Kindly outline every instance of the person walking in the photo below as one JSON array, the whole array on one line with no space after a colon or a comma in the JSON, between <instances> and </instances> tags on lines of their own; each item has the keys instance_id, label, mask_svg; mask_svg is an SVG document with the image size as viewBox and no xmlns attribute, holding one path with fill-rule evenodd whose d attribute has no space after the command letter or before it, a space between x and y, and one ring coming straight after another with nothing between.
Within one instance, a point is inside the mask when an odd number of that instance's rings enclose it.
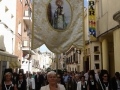
<instances>
[{"instance_id":1,"label":"person walking","mask_svg":"<svg viewBox=\"0 0 120 90\"><path fill-rule=\"evenodd\" d=\"M119 72L116 72L115 75L111 80L111 86L112 90L120 90L120 76Z\"/></svg>"},{"instance_id":2,"label":"person walking","mask_svg":"<svg viewBox=\"0 0 120 90\"><path fill-rule=\"evenodd\" d=\"M19 73L18 76L18 78L16 82L17 85L17 89L20 90L26 90L27 88L27 83L25 77L23 73Z\"/></svg>"},{"instance_id":3,"label":"person walking","mask_svg":"<svg viewBox=\"0 0 120 90\"><path fill-rule=\"evenodd\" d=\"M98 89L101 90L112 90L111 87L111 85L109 79L109 75L107 71L102 71L100 77L101 75L101 80L100 78L101 82L98 82L98 87L99 85Z\"/></svg>"},{"instance_id":4,"label":"person walking","mask_svg":"<svg viewBox=\"0 0 120 90\"><path fill-rule=\"evenodd\" d=\"M37 72L37 75L35 77L35 90L40 90L41 86L42 85L44 81L44 77L39 73L41 72Z\"/></svg>"},{"instance_id":5,"label":"person walking","mask_svg":"<svg viewBox=\"0 0 120 90\"><path fill-rule=\"evenodd\" d=\"M98 86L97 81L96 81L94 72L91 71L91 74L90 72L87 84L87 90L98 90Z\"/></svg>"},{"instance_id":6,"label":"person walking","mask_svg":"<svg viewBox=\"0 0 120 90\"><path fill-rule=\"evenodd\" d=\"M81 76L81 82L80 80L77 84L77 90L87 90L87 81L85 81L85 76Z\"/></svg>"},{"instance_id":7,"label":"person walking","mask_svg":"<svg viewBox=\"0 0 120 90\"><path fill-rule=\"evenodd\" d=\"M45 86L41 87L41 90L65 90L65 88L62 84L58 84L57 81L57 76L55 72L53 71L51 71L47 73L47 79L49 84Z\"/></svg>"},{"instance_id":8,"label":"person walking","mask_svg":"<svg viewBox=\"0 0 120 90\"><path fill-rule=\"evenodd\" d=\"M27 79L27 90L35 90L35 81L33 77L32 79L32 74L29 74L28 78Z\"/></svg>"},{"instance_id":9,"label":"person walking","mask_svg":"<svg viewBox=\"0 0 120 90\"><path fill-rule=\"evenodd\" d=\"M75 79L75 74L73 72L72 75L70 76L72 76L68 82L68 90L76 90L77 88L77 83Z\"/></svg>"},{"instance_id":10,"label":"person walking","mask_svg":"<svg viewBox=\"0 0 120 90\"><path fill-rule=\"evenodd\" d=\"M6 69L4 75L2 82L0 85L0 90L17 90L17 88L15 82L13 80L12 76L13 76L11 71L13 70L9 69Z\"/></svg>"}]
</instances>

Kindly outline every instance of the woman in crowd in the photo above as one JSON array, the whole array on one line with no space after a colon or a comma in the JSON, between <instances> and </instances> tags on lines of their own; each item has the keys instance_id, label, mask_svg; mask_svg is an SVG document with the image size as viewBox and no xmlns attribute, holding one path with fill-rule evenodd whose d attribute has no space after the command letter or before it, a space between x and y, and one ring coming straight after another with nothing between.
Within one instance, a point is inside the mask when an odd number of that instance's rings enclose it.
<instances>
[{"instance_id":1,"label":"woman in crowd","mask_svg":"<svg viewBox=\"0 0 120 90\"><path fill-rule=\"evenodd\" d=\"M26 90L27 88L27 83L23 73L19 73L18 76L18 78L16 82L17 86L17 89L20 90Z\"/></svg>"},{"instance_id":2,"label":"woman in crowd","mask_svg":"<svg viewBox=\"0 0 120 90\"><path fill-rule=\"evenodd\" d=\"M62 84L58 84L57 81L57 76L55 72L53 71L51 71L47 73L47 79L49 83L48 85L41 87L41 90L65 90L65 88Z\"/></svg>"},{"instance_id":3,"label":"woman in crowd","mask_svg":"<svg viewBox=\"0 0 120 90\"><path fill-rule=\"evenodd\" d=\"M98 86L97 81L96 81L94 72L92 73L90 73L89 76L87 86L87 90L98 90Z\"/></svg>"},{"instance_id":4,"label":"woman in crowd","mask_svg":"<svg viewBox=\"0 0 120 90\"><path fill-rule=\"evenodd\" d=\"M16 85L13 81L12 74L13 73L8 70L9 71L5 72L2 82L0 86L0 90L17 90Z\"/></svg>"},{"instance_id":5,"label":"woman in crowd","mask_svg":"<svg viewBox=\"0 0 120 90\"><path fill-rule=\"evenodd\" d=\"M81 76L81 82L80 80L77 84L77 90L87 90L87 81L85 81L85 76Z\"/></svg>"},{"instance_id":6,"label":"woman in crowd","mask_svg":"<svg viewBox=\"0 0 120 90\"><path fill-rule=\"evenodd\" d=\"M101 73L101 84L99 81L99 90L111 90L111 85L110 84L109 77L108 73L104 71L104 72Z\"/></svg>"}]
</instances>

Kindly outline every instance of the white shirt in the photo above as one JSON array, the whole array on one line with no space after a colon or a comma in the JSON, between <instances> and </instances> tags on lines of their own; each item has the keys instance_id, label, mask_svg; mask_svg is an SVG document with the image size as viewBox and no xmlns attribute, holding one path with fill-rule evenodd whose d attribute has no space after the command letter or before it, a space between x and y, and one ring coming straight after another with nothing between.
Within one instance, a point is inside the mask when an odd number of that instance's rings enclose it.
<instances>
[{"instance_id":1,"label":"white shirt","mask_svg":"<svg viewBox=\"0 0 120 90\"><path fill-rule=\"evenodd\" d=\"M35 79L33 78L29 79L31 78L27 78L27 90L29 90L29 86L31 85L33 90L34 88L35 90Z\"/></svg>"},{"instance_id":2,"label":"white shirt","mask_svg":"<svg viewBox=\"0 0 120 90\"><path fill-rule=\"evenodd\" d=\"M81 82L80 80L77 84L77 90L81 90ZM87 81L85 81L85 82L87 86Z\"/></svg>"},{"instance_id":3,"label":"white shirt","mask_svg":"<svg viewBox=\"0 0 120 90\"><path fill-rule=\"evenodd\" d=\"M88 77L89 77L88 73L85 73L84 76L85 76L85 80L88 81Z\"/></svg>"},{"instance_id":4,"label":"white shirt","mask_svg":"<svg viewBox=\"0 0 120 90\"><path fill-rule=\"evenodd\" d=\"M58 90L65 90L65 87L61 84L57 84L58 86ZM39 90L50 90L49 85L48 85L41 87L41 89Z\"/></svg>"}]
</instances>

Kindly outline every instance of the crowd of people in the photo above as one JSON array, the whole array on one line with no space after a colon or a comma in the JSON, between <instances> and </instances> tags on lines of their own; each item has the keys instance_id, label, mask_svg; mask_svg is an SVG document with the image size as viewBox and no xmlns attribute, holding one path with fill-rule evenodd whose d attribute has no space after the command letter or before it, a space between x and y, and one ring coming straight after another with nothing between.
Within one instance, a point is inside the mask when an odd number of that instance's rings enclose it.
<instances>
[{"instance_id":1,"label":"crowd of people","mask_svg":"<svg viewBox=\"0 0 120 90\"><path fill-rule=\"evenodd\" d=\"M4 73L2 81L0 85L0 90L120 90L120 73L118 72L116 72L114 77L110 78L109 73L108 74L107 70L96 70L98 71L91 70L87 70L89 71L85 73L83 72L75 72L73 71L69 72L65 71L61 73L56 73L55 71L51 71L44 73L46 72L33 72L33 74L32 74L28 72L27 71L24 75L23 71L19 71L19 73L14 73L13 74L12 69L6 69Z\"/></svg>"}]
</instances>

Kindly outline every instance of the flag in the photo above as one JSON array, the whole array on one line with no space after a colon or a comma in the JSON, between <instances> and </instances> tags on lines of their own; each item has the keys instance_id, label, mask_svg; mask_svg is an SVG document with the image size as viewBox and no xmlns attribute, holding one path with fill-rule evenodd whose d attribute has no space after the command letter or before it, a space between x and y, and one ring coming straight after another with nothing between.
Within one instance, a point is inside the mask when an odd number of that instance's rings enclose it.
<instances>
[{"instance_id":1,"label":"flag","mask_svg":"<svg viewBox=\"0 0 120 90\"><path fill-rule=\"evenodd\" d=\"M34 0L33 3L33 16L32 14L33 19L32 39L32 49L38 48L39 47L44 44L46 45L49 50L57 54L62 53L66 51L73 45L77 48L83 48L83 31L84 23L83 25L84 5L83 0Z\"/></svg>"},{"instance_id":2,"label":"flag","mask_svg":"<svg viewBox=\"0 0 120 90\"><path fill-rule=\"evenodd\" d=\"M89 23L88 21L89 25L89 29L90 37L90 41L94 41L97 40L96 37L96 16L95 12L96 14L95 9L95 0L89 0L88 4L89 8L88 7L89 18L88 16L89 20Z\"/></svg>"}]
</instances>

